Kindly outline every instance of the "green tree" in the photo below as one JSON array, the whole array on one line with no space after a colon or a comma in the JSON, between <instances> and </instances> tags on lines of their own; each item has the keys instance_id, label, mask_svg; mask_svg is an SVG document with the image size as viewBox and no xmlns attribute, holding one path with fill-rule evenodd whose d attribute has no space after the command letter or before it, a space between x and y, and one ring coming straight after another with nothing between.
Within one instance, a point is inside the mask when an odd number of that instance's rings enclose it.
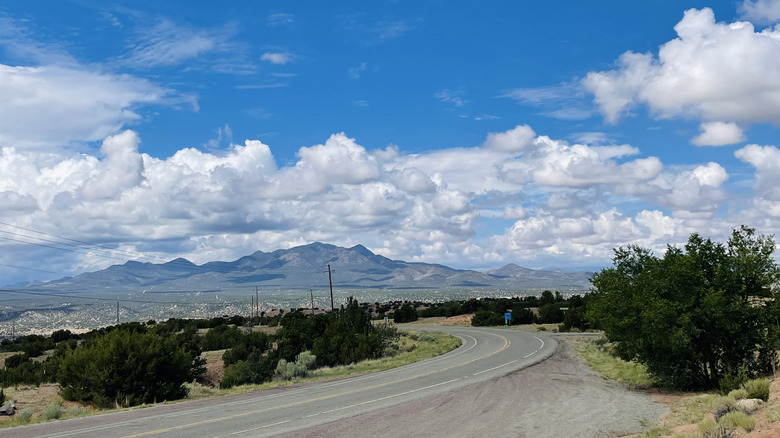
<instances>
[{"instance_id":1,"label":"green tree","mask_svg":"<svg viewBox=\"0 0 780 438\"><path fill-rule=\"evenodd\" d=\"M528 308L524 307L520 304L516 304L512 309L511 324L514 325L531 324L535 321L535 316L533 312Z\"/></svg>"},{"instance_id":2,"label":"green tree","mask_svg":"<svg viewBox=\"0 0 780 438\"><path fill-rule=\"evenodd\" d=\"M106 407L113 406L117 403L127 406L181 398L187 394L183 384L194 378L193 368L194 358L185 348L179 345L174 337L161 337L156 335L119 329L111 331L94 339L91 343L66 352L60 363L58 378L61 388L61 394L65 399Z\"/></svg>"},{"instance_id":3,"label":"green tree","mask_svg":"<svg viewBox=\"0 0 780 438\"><path fill-rule=\"evenodd\" d=\"M504 325L505 321L503 316L491 311L487 310L478 310L472 318L471 323L472 326L493 326Z\"/></svg>"},{"instance_id":4,"label":"green tree","mask_svg":"<svg viewBox=\"0 0 780 438\"><path fill-rule=\"evenodd\" d=\"M559 323L563 321L564 315L563 311L561 311L561 304L553 302L546 304L539 308L539 315L538 322L543 324L552 323Z\"/></svg>"},{"instance_id":5,"label":"green tree","mask_svg":"<svg viewBox=\"0 0 780 438\"><path fill-rule=\"evenodd\" d=\"M612 267L602 270L592 279L595 289L589 299L586 315L589 321L603 329L608 340L614 343L616 353L623 359L640 361L664 384L684 389L717 387L722 377L743 374L751 375L767 370L770 353L776 345L772 321L778 318L771 310L776 303L772 287L778 279L778 269L773 259L774 243L773 238L756 235L754 230L744 226L734 230L727 244L716 243L693 233L683 249L669 246L661 259L648 250L635 246L616 249Z\"/></svg>"},{"instance_id":6,"label":"green tree","mask_svg":"<svg viewBox=\"0 0 780 438\"><path fill-rule=\"evenodd\" d=\"M387 331L377 329L371 322L370 317L366 311L360 308L358 301L349 296L346 306L334 314L329 314L327 325L321 335L317 336L310 351L316 356L318 366L329 366L347 364L380 357L391 340Z\"/></svg>"},{"instance_id":7,"label":"green tree","mask_svg":"<svg viewBox=\"0 0 780 438\"><path fill-rule=\"evenodd\" d=\"M547 290L546 290L542 292L542 293L538 303L540 307L549 304L554 303L556 300L556 296L551 291Z\"/></svg>"},{"instance_id":8,"label":"green tree","mask_svg":"<svg viewBox=\"0 0 780 438\"><path fill-rule=\"evenodd\" d=\"M411 305L405 302L402 306L394 311L393 321L396 323L401 323L412 322L418 320L418 313L416 309Z\"/></svg>"}]
</instances>

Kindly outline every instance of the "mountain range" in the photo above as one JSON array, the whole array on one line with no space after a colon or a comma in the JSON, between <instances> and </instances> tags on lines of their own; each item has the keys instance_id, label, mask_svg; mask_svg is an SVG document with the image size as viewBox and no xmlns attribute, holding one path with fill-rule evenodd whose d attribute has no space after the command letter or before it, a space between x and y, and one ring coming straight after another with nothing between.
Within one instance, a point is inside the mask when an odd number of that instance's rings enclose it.
<instances>
[{"instance_id":1,"label":"mountain range","mask_svg":"<svg viewBox=\"0 0 780 438\"><path fill-rule=\"evenodd\" d=\"M26 290L56 291L63 293L96 292L102 293L119 292L175 293L196 292L226 292L256 287L275 290L321 288L328 286L328 264L331 268L334 288L389 289L414 288L487 288L517 290L539 289L576 290L588 289L591 271L534 270L512 264L484 272L454 269L443 265L393 260L373 253L362 245L345 248L319 242L284 250L265 252L259 251L231 262L216 261L198 265L181 258L162 264L144 263L133 261L111 266L103 270L47 282L35 282L25 286Z\"/></svg>"}]
</instances>

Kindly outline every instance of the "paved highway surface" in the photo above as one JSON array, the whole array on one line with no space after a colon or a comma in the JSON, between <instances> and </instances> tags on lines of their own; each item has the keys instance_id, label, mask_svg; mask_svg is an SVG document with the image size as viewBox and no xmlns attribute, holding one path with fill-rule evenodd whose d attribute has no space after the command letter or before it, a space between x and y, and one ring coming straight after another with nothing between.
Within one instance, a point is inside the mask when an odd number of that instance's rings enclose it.
<instances>
[{"instance_id":1,"label":"paved highway surface","mask_svg":"<svg viewBox=\"0 0 780 438\"><path fill-rule=\"evenodd\" d=\"M68 437L122 438L151 437L263 437L299 431L341 419L410 402L502 376L543 360L555 352L557 344L551 337L514 330L496 328L433 327L429 329L450 333L463 339L462 346L447 354L411 365L382 372L345 379L256 392L240 395L194 401L61 421L57 421L3 430L1 435L8 438L37 437L63 438Z\"/></svg>"}]
</instances>

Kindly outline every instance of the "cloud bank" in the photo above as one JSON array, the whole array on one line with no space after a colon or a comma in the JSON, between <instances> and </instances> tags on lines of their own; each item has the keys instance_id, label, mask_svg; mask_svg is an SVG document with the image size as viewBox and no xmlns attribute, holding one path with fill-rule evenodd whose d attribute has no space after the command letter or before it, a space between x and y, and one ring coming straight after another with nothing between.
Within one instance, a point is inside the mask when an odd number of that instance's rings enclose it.
<instances>
[{"instance_id":1,"label":"cloud bank","mask_svg":"<svg viewBox=\"0 0 780 438\"><path fill-rule=\"evenodd\" d=\"M163 160L138 151L139 135L129 129L104 139L98 155L5 148L0 149L0 203L5 220L20 226L163 257L184 256L196 262L236 258L259 249L272 250L318 240L349 246L359 243L390 257L482 267L517 261L533 265L549 265L565 260L574 265L606 264L614 247L634 242L660 248L669 241L681 240L705 220L715 228L732 220L715 216L729 198L723 186L730 176L722 166L713 162L690 166L665 166L657 157L642 157L639 149L629 145L596 146L572 143L536 134L524 124L503 132L489 133L482 145L407 155L396 147L369 150L342 132L331 135L324 143L298 149L296 162L279 167L269 146L255 139L232 145L226 151L210 153L188 147ZM756 167L756 204L768 217L780 214L780 194L776 193L780 153L775 147L751 145L739 150L736 157ZM64 262L61 269L82 270L113 263L84 256ZM640 205L631 213L614 205Z\"/></svg>"}]
</instances>

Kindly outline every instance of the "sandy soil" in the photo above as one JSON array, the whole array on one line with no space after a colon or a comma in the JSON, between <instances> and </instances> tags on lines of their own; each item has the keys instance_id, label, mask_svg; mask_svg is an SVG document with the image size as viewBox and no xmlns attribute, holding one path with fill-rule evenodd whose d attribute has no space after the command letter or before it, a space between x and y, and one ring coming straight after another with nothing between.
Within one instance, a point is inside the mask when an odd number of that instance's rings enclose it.
<instances>
[{"instance_id":1,"label":"sandy soil","mask_svg":"<svg viewBox=\"0 0 780 438\"><path fill-rule=\"evenodd\" d=\"M586 438L623 436L641 432L645 426L652 426L666 410L664 406L654 401L649 394L629 391L622 385L596 377L591 369L579 362L574 356L574 343L569 336L560 336L560 352L544 362L512 374L441 395L301 431L289 436L304 437L342 436L359 437L399 436L412 437L446 436L451 438L464 437L564 438L569 437Z\"/></svg>"}]
</instances>

